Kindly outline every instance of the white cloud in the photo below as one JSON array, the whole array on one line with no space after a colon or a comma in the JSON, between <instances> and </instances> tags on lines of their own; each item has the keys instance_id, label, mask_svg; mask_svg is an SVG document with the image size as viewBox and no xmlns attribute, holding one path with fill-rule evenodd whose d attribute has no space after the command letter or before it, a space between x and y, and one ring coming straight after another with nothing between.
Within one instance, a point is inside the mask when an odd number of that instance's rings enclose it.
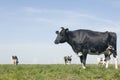
<instances>
[{"instance_id":1,"label":"white cloud","mask_svg":"<svg viewBox=\"0 0 120 80\"><path fill-rule=\"evenodd\" d=\"M104 30L108 30L118 32L120 32L120 29L118 29L120 25L119 23L114 22L114 21L103 18L101 18L97 16L91 15L88 13L84 13L73 11L67 10L69 11L65 10L61 10L51 9L47 9L43 8L43 9L29 7L25 7L24 10L28 13L32 13L32 15L40 14L36 17L33 17L32 20L38 22L43 22L49 24L65 25L66 27L66 25L73 26L81 26L89 28L96 27L96 29ZM91 26L93 27L90 27Z\"/></svg>"}]
</instances>

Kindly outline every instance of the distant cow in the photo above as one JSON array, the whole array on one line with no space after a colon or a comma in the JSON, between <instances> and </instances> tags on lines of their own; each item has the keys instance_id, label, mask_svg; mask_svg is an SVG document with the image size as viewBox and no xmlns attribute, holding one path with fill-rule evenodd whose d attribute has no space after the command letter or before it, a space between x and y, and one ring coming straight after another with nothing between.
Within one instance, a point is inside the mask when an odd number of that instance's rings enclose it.
<instances>
[{"instance_id":1,"label":"distant cow","mask_svg":"<svg viewBox=\"0 0 120 80\"><path fill-rule=\"evenodd\" d=\"M72 56L65 56L64 58L65 64L71 64L72 58Z\"/></svg>"},{"instance_id":2,"label":"distant cow","mask_svg":"<svg viewBox=\"0 0 120 80\"><path fill-rule=\"evenodd\" d=\"M99 65L100 64L105 65L107 60L109 64L110 57L106 57L108 58L97 58L97 64ZM111 51L115 49L113 47L109 45L107 49L106 50L105 52L104 50L104 54L106 54L110 55L111 54L110 50Z\"/></svg>"},{"instance_id":3,"label":"distant cow","mask_svg":"<svg viewBox=\"0 0 120 80\"><path fill-rule=\"evenodd\" d=\"M97 58L97 65L101 64L104 65L106 63L105 58Z\"/></svg>"},{"instance_id":4,"label":"distant cow","mask_svg":"<svg viewBox=\"0 0 120 80\"><path fill-rule=\"evenodd\" d=\"M12 60L14 65L18 65L18 60L17 56L12 56Z\"/></svg>"},{"instance_id":5,"label":"distant cow","mask_svg":"<svg viewBox=\"0 0 120 80\"><path fill-rule=\"evenodd\" d=\"M113 55L115 62L115 67L117 70L118 66L117 50L117 46L116 48L117 44L116 45L117 40L117 36L116 33L112 32L107 32L109 31L103 32L101 32L89 30L82 29L71 31L70 32L68 28L66 28L66 29L62 27L61 26L61 30L57 31L56 32L57 36L55 42L55 44L63 43L66 42L71 46L73 50L80 58L81 63L83 68L85 69L86 67L86 62L87 54L91 54L96 55L104 54L105 56L106 64L106 68L108 68L108 62L111 54L113 54ZM107 48L111 47L110 50ZM111 49L112 48L114 49Z\"/></svg>"}]
</instances>

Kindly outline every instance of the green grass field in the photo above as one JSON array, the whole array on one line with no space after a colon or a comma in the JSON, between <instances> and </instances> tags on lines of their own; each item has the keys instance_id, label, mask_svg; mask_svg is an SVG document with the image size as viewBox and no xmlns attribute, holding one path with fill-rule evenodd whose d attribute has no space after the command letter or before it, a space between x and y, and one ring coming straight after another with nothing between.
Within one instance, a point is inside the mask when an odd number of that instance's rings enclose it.
<instances>
[{"instance_id":1,"label":"green grass field","mask_svg":"<svg viewBox=\"0 0 120 80\"><path fill-rule=\"evenodd\" d=\"M87 69L82 69L81 65L73 64L69 65L59 64L43 65L39 65L35 64L27 65L28 64L24 65L22 64L17 66L11 65L0 65L0 80L120 80L120 66L118 69L114 69L114 66L112 65L111 64L107 70L104 66L99 66L91 64L87 64Z\"/></svg>"}]
</instances>

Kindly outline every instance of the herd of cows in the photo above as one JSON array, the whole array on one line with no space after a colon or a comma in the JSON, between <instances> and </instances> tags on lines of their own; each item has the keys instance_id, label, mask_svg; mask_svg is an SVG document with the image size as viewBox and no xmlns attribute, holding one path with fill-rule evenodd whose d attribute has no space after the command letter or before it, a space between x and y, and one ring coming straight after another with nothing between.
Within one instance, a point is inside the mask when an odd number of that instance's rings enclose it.
<instances>
[{"instance_id":1,"label":"herd of cows","mask_svg":"<svg viewBox=\"0 0 120 80\"><path fill-rule=\"evenodd\" d=\"M82 29L71 31L70 32L68 28L61 27L61 29L57 31L56 32L57 36L54 42L55 42L55 44L63 43L67 42L72 48L75 53L77 54L80 59L83 69L86 69L86 62L87 54L97 55L104 54L105 58L103 61L105 61L105 65L107 69L108 68L109 60L110 60L110 56L112 53L114 58L115 64L115 69L119 68L118 67L118 63L117 50L117 36L115 32L111 32L105 31L107 32L101 32L89 30Z\"/></svg>"},{"instance_id":2,"label":"herd of cows","mask_svg":"<svg viewBox=\"0 0 120 80\"><path fill-rule=\"evenodd\" d=\"M71 64L72 60L72 56L64 56L64 58L65 66L67 64ZM105 65L106 63L105 58L97 58L97 65Z\"/></svg>"},{"instance_id":3,"label":"herd of cows","mask_svg":"<svg viewBox=\"0 0 120 80\"><path fill-rule=\"evenodd\" d=\"M72 60L72 55L70 56L64 56L64 60L66 66L66 64L71 64ZM97 64L99 65L100 64L104 65L106 62L105 63L105 58L97 58ZM14 65L18 65L19 61L18 62L18 57L16 56L12 56L12 61Z\"/></svg>"},{"instance_id":4,"label":"herd of cows","mask_svg":"<svg viewBox=\"0 0 120 80\"><path fill-rule=\"evenodd\" d=\"M96 55L104 54L105 57L103 58L97 58L97 64L102 64L104 65L105 63L105 67L108 68L109 60L110 60L110 56L112 53L114 58L115 64L115 69L119 68L118 67L118 63L117 50L117 36L115 32L111 32L105 31L107 32L101 32L89 30L82 29L71 31L70 32L68 28L61 27L61 29L57 31L56 32L57 36L54 42L55 42L55 44L63 43L67 42L72 48L75 53L77 54L80 59L83 69L86 69L86 62L87 54ZM71 64L72 58L72 56L64 56L65 65L66 64ZM12 56L12 60L14 65L18 65L18 60L17 56Z\"/></svg>"}]
</instances>

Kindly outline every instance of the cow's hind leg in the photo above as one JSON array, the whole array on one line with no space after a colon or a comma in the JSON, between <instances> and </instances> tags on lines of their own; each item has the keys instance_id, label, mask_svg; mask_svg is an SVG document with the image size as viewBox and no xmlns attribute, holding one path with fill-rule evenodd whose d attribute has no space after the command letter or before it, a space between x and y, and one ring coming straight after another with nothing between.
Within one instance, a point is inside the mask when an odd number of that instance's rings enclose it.
<instances>
[{"instance_id":1,"label":"cow's hind leg","mask_svg":"<svg viewBox=\"0 0 120 80\"><path fill-rule=\"evenodd\" d=\"M114 56L115 65L115 69L118 69L118 56L116 56L115 58Z\"/></svg>"},{"instance_id":2,"label":"cow's hind leg","mask_svg":"<svg viewBox=\"0 0 120 80\"><path fill-rule=\"evenodd\" d=\"M104 67L108 68L109 64L110 56L111 55L105 54L105 58L106 66Z\"/></svg>"},{"instance_id":3,"label":"cow's hind leg","mask_svg":"<svg viewBox=\"0 0 120 80\"><path fill-rule=\"evenodd\" d=\"M108 68L109 64L109 60L106 60L106 68Z\"/></svg>"},{"instance_id":4,"label":"cow's hind leg","mask_svg":"<svg viewBox=\"0 0 120 80\"><path fill-rule=\"evenodd\" d=\"M115 69L118 69L118 57L116 52L114 50L113 55L115 63Z\"/></svg>"}]
</instances>

